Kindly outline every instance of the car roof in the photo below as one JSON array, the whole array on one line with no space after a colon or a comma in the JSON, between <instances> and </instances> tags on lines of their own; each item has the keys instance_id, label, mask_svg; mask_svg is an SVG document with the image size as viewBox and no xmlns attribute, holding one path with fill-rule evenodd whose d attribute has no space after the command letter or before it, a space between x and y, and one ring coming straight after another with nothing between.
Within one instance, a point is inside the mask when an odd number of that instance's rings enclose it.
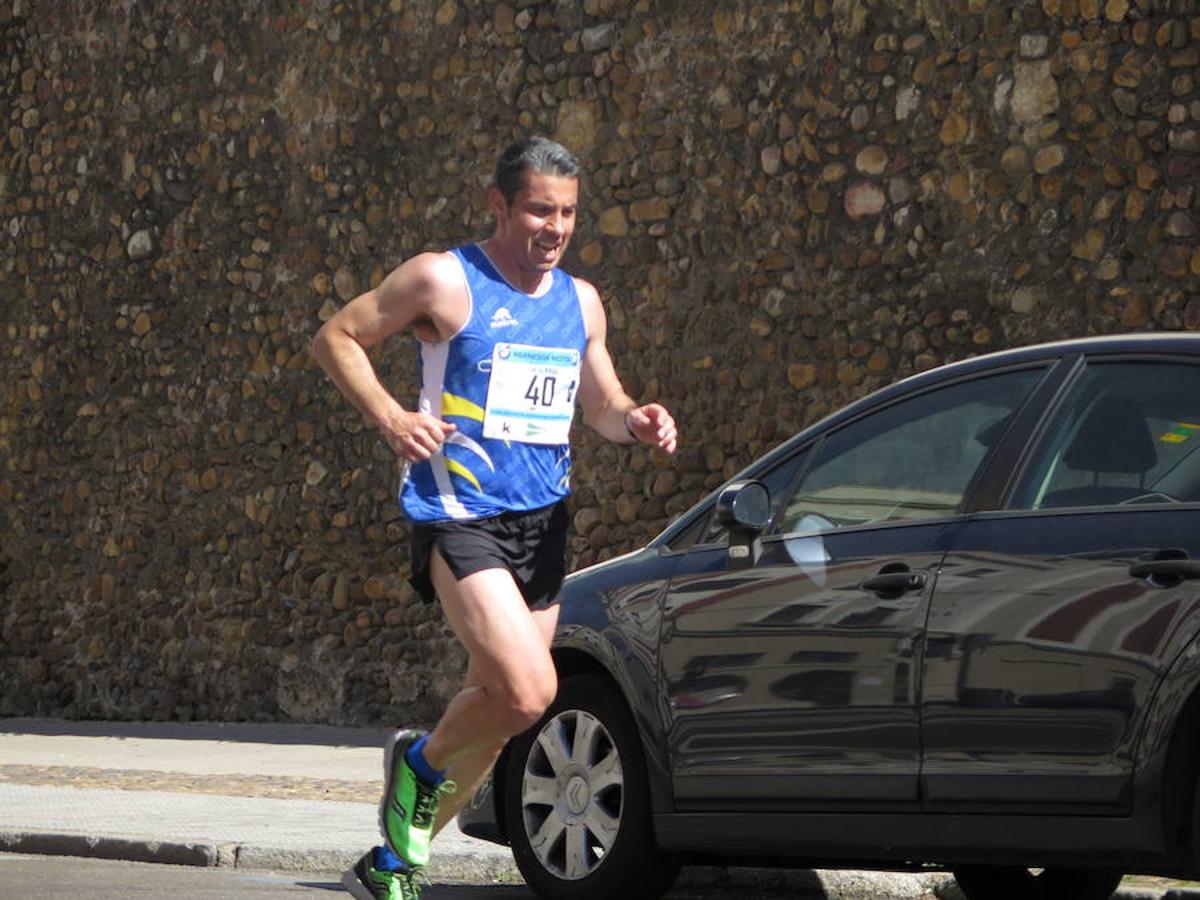
<instances>
[{"instance_id":1,"label":"car roof","mask_svg":"<svg viewBox=\"0 0 1200 900\"><path fill-rule=\"evenodd\" d=\"M1157 354L1200 354L1200 333L1169 332L1165 333L1140 333L1077 338L1036 344L988 353L948 363L898 380L840 408L818 422L803 429L796 437L818 427L827 427L833 422L858 415L862 408L885 402L893 395L918 390L922 387L950 381L983 370L1000 369L1038 363L1078 354L1142 354L1150 352Z\"/></svg>"},{"instance_id":2,"label":"car roof","mask_svg":"<svg viewBox=\"0 0 1200 900\"><path fill-rule=\"evenodd\" d=\"M936 380L981 368L1002 367L1009 363L1015 364L1079 353L1141 353L1149 351L1157 353L1200 353L1200 333L1180 332L1159 332L1110 335L1068 339L1013 348L980 355L949 363L899 381L888 387L893 387L936 374Z\"/></svg>"}]
</instances>

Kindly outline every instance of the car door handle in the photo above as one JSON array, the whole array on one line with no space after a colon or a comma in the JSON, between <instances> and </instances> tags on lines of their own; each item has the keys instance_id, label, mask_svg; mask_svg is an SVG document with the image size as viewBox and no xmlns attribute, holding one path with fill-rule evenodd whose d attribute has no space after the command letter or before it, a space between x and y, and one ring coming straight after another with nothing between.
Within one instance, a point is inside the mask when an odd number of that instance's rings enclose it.
<instances>
[{"instance_id":1,"label":"car door handle","mask_svg":"<svg viewBox=\"0 0 1200 900\"><path fill-rule=\"evenodd\" d=\"M904 570L902 571L885 571L869 577L861 583L861 589L879 594L895 596L911 591L922 589L926 582L926 573Z\"/></svg>"},{"instance_id":2,"label":"car door handle","mask_svg":"<svg viewBox=\"0 0 1200 900\"><path fill-rule=\"evenodd\" d=\"M1166 559L1143 560L1130 565L1129 570L1130 576L1137 579L1156 578L1176 579L1183 580L1200 578L1200 560L1185 558L1172 558Z\"/></svg>"}]
</instances>

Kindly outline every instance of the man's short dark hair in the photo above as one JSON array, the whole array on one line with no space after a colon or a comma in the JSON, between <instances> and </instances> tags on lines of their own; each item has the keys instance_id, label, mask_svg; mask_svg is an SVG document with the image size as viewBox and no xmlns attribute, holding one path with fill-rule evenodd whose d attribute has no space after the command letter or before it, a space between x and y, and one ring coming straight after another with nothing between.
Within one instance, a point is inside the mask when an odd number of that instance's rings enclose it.
<instances>
[{"instance_id":1,"label":"man's short dark hair","mask_svg":"<svg viewBox=\"0 0 1200 900\"><path fill-rule=\"evenodd\" d=\"M579 179L580 166L574 155L559 143L541 136L531 136L513 143L503 151L497 162L495 184L509 204L525 184L525 173L530 172Z\"/></svg>"}]
</instances>

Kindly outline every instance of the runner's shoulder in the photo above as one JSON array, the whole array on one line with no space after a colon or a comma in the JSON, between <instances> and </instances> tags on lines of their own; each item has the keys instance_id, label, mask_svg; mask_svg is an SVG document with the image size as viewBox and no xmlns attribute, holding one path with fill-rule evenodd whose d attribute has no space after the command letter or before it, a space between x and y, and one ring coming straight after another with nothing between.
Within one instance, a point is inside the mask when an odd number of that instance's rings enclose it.
<instances>
[{"instance_id":1,"label":"runner's shoulder","mask_svg":"<svg viewBox=\"0 0 1200 900\"><path fill-rule=\"evenodd\" d=\"M603 335L605 328L605 313L598 290L590 282L576 276L572 276L580 302L581 309L588 335Z\"/></svg>"},{"instance_id":2,"label":"runner's shoulder","mask_svg":"<svg viewBox=\"0 0 1200 900\"><path fill-rule=\"evenodd\" d=\"M580 297L588 302L599 302L600 299L598 290L592 283L583 278L573 275L569 275L573 282Z\"/></svg>"},{"instance_id":3,"label":"runner's shoulder","mask_svg":"<svg viewBox=\"0 0 1200 900\"><path fill-rule=\"evenodd\" d=\"M461 268L455 256L449 252L424 252L407 260L386 277L383 287L384 292L413 303L427 311L450 304L456 304L465 298L465 287Z\"/></svg>"},{"instance_id":4,"label":"runner's shoulder","mask_svg":"<svg viewBox=\"0 0 1200 900\"><path fill-rule=\"evenodd\" d=\"M463 282L462 269L455 255L449 251L428 251L416 255L407 260L392 273L388 278L396 277L416 287L432 290L461 286Z\"/></svg>"}]
</instances>

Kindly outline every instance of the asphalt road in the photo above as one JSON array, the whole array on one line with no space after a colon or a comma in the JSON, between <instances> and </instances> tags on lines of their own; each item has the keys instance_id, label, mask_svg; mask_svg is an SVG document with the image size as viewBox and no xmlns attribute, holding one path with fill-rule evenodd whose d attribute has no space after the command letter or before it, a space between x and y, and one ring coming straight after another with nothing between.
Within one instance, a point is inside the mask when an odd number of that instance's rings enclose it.
<instances>
[{"instance_id":1,"label":"asphalt road","mask_svg":"<svg viewBox=\"0 0 1200 900\"><path fill-rule=\"evenodd\" d=\"M321 875L276 873L228 868L203 868L62 857L0 854L0 897L4 900L42 900L46 898L85 897L91 900L118 900L122 898L155 897L211 898L217 900L284 896L318 898L348 897L339 884L340 873ZM500 885L488 886L433 884L423 891L423 900L530 900L534 896L523 886Z\"/></svg>"},{"instance_id":2,"label":"asphalt road","mask_svg":"<svg viewBox=\"0 0 1200 900\"><path fill-rule=\"evenodd\" d=\"M286 896L333 900L350 896L340 887L340 874L280 873L248 869L195 867L50 856L0 853L0 900L42 900L70 897L105 900L146 897L180 897L189 900L243 900L247 898ZM810 889L793 881L788 886L700 885L694 879L675 886L665 900L815 900L829 896L815 878ZM501 884L483 885L437 883L425 886L421 900L537 900L524 885ZM1126 885L1116 896L1122 900L1157 900L1197 898L1200 894L1194 885L1144 877ZM836 896L888 898L886 890L848 895L838 892ZM953 889L945 897L962 897Z\"/></svg>"},{"instance_id":3,"label":"asphalt road","mask_svg":"<svg viewBox=\"0 0 1200 900\"><path fill-rule=\"evenodd\" d=\"M74 858L0 853L0 900L47 900L51 898L78 897L90 900L120 900L143 897L178 897L203 900L230 900L283 896L318 898L348 897L339 884L340 874L290 874L228 868L207 868ZM522 885L470 885L442 883L425 886L421 900L534 900L534 895ZM728 889L681 886L669 893L670 900L715 900L730 897ZM800 900L794 890L786 893L753 890L748 894L744 885L735 890L739 900Z\"/></svg>"}]
</instances>

